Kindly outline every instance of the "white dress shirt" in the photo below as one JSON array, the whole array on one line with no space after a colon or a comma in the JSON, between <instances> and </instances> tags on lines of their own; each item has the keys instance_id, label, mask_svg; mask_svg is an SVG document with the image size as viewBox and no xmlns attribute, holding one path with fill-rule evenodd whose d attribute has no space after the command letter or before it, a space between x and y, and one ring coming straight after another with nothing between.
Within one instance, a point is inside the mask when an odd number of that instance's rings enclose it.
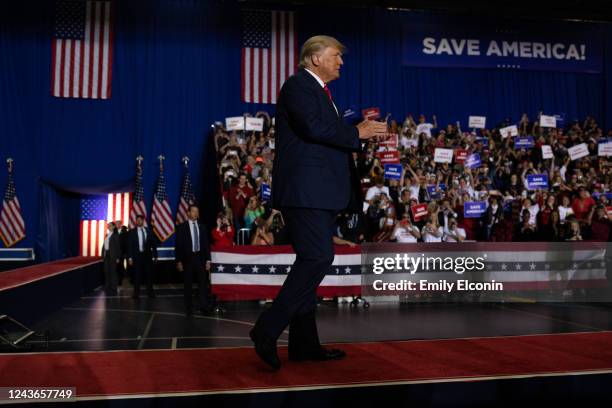
<instances>
[{"instance_id":1,"label":"white dress shirt","mask_svg":"<svg viewBox=\"0 0 612 408\"><path fill-rule=\"evenodd\" d=\"M322 81L320 77L313 72L305 68L305 70L315 78L322 88L324 88L326 84ZM333 100L331 101L333 105L335 110L336 110L337 114L339 114L337 108Z\"/></svg>"},{"instance_id":2,"label":"white dress shirt","mask_svg":"<svg viewBox=\"0 0 612 408\"><path fill-rule=\"evenodd\" d=\"M200 243L199 228L196 221L191 221L190 219L189 223L192 241L192 250L194 253L200 251L200 248L198 244ZM197 235L197 243L196 240L196 233Z\"/></svg>"},{"instance_id":3,"label":"white dress shirt","mask_svg":"<svg viewBox=\"0 0 612 408\"><path fill-rule=\"evenodd\" d=\"M113 233L114 232L109 232L111 233L108 233L105 239L104 243L104 247L105 251L109 251L109 245L110 239Z\"/></svg>"},{"instance_id":4,"label":"white dress shirt","mask_svg":"<svg viewBox=\"0 0 612 408\"><path fill-rule=\"evenodd\" d=\"M142 227L138 227L138 236L139 246L139 250L141 253L144 252L144 244L146 240L146 230Z\"/></svg>"}]
</instances>

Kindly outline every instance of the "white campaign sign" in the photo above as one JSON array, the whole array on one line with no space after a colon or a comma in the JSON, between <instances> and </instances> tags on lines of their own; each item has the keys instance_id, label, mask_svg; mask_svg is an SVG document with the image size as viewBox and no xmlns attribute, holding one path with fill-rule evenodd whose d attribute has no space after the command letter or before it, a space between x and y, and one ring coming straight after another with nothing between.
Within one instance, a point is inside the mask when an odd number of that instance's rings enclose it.
<instances>
[{"instance_id":1,"label":"white campaign sign","mask_svg":"<svg viewBox=\"0 0 612 408\"><path fill-rule=\"evenodd\" d=\"M469 116L469 122L468 126L471 128L477 128L481 129L485 128L486 121L486 117L484 116Z\"/></svg>"},{"instance_id":2,"label":"white campaign sign","mask_svg":"<svg viewBox=\"0 0 612 408\"><path fill-rule=\"evenodd\" d=\"M612 156L612 142L608 142L606 143L600 143L598 146L598 155L601 156Z\"/></svg>"},{"instance_id":3,"label":"white campaign sign","mask_svg":"<svg viewBox=\"0 0 612 408\"><path fill-rule=\"evenodd\" d=\"M247 117L246 120L246 130L249 131L263 131L264 118L257 118Z\"/></svg>"},{"instance_id":4,"label":"white campaign sign","mask_svg":"<svg viewBox=\"0 0 612 408\"><path fill-rule=\"evenodd\" d=\"M541 115L540 118L540 127L551 128L556 128L556 118L555 116Z\"/></svg>"},{"instance_id":5,"label":"white campaign sign","mask_svg":"<svg viewBox=\"0 0 612 408\"><path fill-rule=\"evenodd\" d=\"M512 137L519 135L518 134L518 129L516 125L512 125L500 129L500 133L503 139L507 138L509 133Z\"/></svg>"},{"instance_id":6,"label":"white campaign sign","mask_svg":"<svg viewBox=\"0 0 612 408\"><path fill-rule=\"evenodd\" d=\"M225 120L226 126L226 130L230 131L233 130L244 130L245 122L244 118L245 117L242 116L238 117L227 117Z\"/></svg>"},{"instance_id":7,"label":"white campaign sign","mask_svg":"<svg viewBox=\"0 0 612 408\"><path fill-rule=\"evenodd\" d=\"M452 161L454 149L436 148L435 151L434 158L434 162L439 163L451 163Z\"/></svg>"},{"instance_id":8,"label":"white campaign sign","mask_svg":"<svg viewBox=\"0 0 612 408\"><path fill-rule=\"evenodd\" d=\"M571 160L576 160L578 159L589 155L589 152L586 143L581 143L581 144L570 147L568 150Z\"/></svg>"},{"instance_id":9,"label":"white campaign sign","mask_svg":"<svg viewBox=\"0 0 612 408\"><path fill-rule=\"evenodd\" d=\"M542 152L542 158L545 159L551 159L554 157L552 149L550 145L543 145L541 146Z\"/></svg>"}]
</instances>

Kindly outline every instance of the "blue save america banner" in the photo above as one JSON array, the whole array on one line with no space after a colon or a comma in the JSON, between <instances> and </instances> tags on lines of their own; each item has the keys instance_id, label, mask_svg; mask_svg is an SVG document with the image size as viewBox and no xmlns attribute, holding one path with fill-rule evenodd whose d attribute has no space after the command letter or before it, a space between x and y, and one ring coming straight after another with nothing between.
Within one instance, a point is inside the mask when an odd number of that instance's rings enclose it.
<instances>
[{"instance_id":1,"label":"blue save america banner","mask_svg":"<svg viewBox=\"0 0 612 408\"><path fill-rule=\"evenodd\" d=\"M482 26L482 22L473 24L467 23L447 22L442 20L431 22L415 22L406 23L403 28L403 63L410 66L427 67L488 68L561 71L598 73L602 71L603 51L602 35L597 26L589 24L565 23L557 29L552 28L549 24L538 26L522 23L500 24L496 26Z\"/></svg>"}]
</instances>

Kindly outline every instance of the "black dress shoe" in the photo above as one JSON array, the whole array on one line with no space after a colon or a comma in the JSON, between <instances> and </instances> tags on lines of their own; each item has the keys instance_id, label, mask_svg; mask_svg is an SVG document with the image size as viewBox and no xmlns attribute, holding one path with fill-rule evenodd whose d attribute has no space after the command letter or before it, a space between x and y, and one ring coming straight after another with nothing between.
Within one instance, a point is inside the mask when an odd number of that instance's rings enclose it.
<instances>
[{"instance_id":1,"label":"black dress shoe","mask_svg":"<svg viewBox=\"0 0 612 408\"><path fill-rule=\"evenodd\" d=\"M277 354L276 343L277 342L266 336L258 334L254 327L249 333L250 338L254 342L256 354L267 364L274 370L279 370L281 367L281 363L279 358Z\"/></svg>"},{"instance_id":2,"label":"black dress shoe","mask_svg":"<svg viewBox=\"0 0 612 408\"><path fill-rule=\"evenodd\" d=\"M298 362L301 361L319 361L338 360L342 359L346 356L346 352L340 349L332 348L328 348L321 347L315 350L307 352L289 352L289 360Z\"/></svg>"}]
</instances>

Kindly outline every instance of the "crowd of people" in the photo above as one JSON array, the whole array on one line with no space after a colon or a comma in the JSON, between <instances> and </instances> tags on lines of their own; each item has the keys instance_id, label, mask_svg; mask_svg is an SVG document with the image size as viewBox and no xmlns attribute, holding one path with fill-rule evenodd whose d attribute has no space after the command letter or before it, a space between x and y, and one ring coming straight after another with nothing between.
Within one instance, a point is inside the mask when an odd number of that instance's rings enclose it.
<instances>
[{"instance_id":1,"label":"crowd of people","mask_svg":"<svg viewBox=\"0 0 612 408\"><path fill-rule=\"evenodd\" d=\"M353 164L362 189L362 210L348 209L338 215L335 242L339 244L353 245L365 242L380 242L543 241L571 241L580 240L609 241L611 227L607 208L612 205L609 156L599 155L599 145L612 140L612 129L605 134L593 117L551 128L539 126L539 115L531 120L525 113L516 126L517 135L503 134L499 130L513 124L508 119L492 128L463 130L459 122L439 128L435 114L430 123L423 114L416 118L409 114L401 124L388 118L389 138L365 145L362 153L353 153ZM270 191L273 187L274 123L264 111L256 115L264 119L264 130L260 132L226 131L220 122L215 126L214 135L224 207L212 232L213 242L217 245L247 244L256 245L280 245L288 243L282 213L271 207ZM588 148L588 155L572 160L567 150L584 142ZM449 163L436 160L436 149L453 149L455 155ZM469 156L477 153L479 161L470 167L456 155L460 151ZM548 182L535 188L529 184L528 178L545 174ZM533 147L515 146L517 139L530 135L533 139ZM465 213L465 203L480 203L480 211L475 215ZM401 171L392 176L384 167L389 161L401 165ZM550 146L551 158L547 158L541 146Z\"/></svg>"}]
</instances>

